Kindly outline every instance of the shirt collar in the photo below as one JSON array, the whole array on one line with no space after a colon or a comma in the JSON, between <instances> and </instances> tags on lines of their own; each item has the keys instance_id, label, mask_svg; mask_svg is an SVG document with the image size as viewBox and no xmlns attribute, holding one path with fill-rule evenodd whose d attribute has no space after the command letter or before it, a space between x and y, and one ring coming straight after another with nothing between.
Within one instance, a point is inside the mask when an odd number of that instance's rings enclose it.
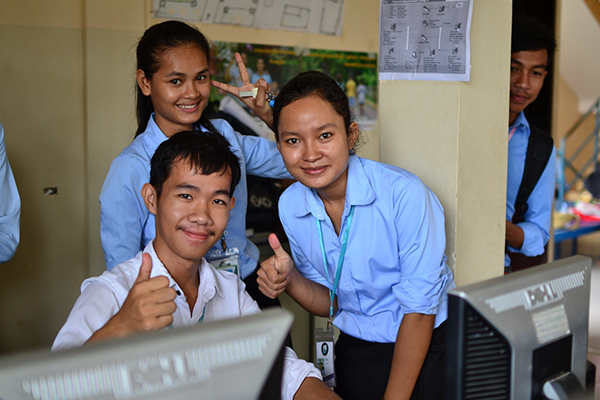
<instances>
[{"instance_id":1,"label":"shirt collar","mask_svg":"<svg viewBox=\"0 0 600 400\"><path fill-rule=\"evenodd\" d=\"M198 267L199 281L199 295L202 294L204 304L217 295L224 298L223 292L215 276L215 271L203 257ZM176 290L180 289L178 285L174 280L164 265L158 257L155 251L153 244L154 240L151 240L144 250L144 252L150 254L153 263L150 277L153 278L157 276L166 276L169 280L169 286L175 288Z\"/></svg>"},{"instance_id":2,"label":"shirt collar","mask_svg":"<svg viewBox=\"0 0 600 400\"><path fill-rule=\"evenodd\" d=\"M349 211L350 206L363 205L367 205L373 202L376 197L375 193L367 176L360 157L356 155L350 155L348 165L348 176L346 189L345 214ZM293 216L301 217L311 213L318 219L323 220L328 218L322 201L318 195L316 190L304 187L306 201L299 205Z\"/></svg>"},{"instance_id":3,"label":"shirt collar","mask_svg":"<svg viewBox=\"0 0 600 400\"><path fill-rule=\"evenodd\" d=\"M150 279L159 276L164 276L168 278L170 282L170 286L172 287L176 285L175 281L172 278L170 274L157 255L153 245L154 239L148 243L143 252L147 253L151 256L152 260L152 269L150 275Z\"/></svg>"},{"instance_id":4,"label":"shirt collar","mask_svg":"<svg viewBox=\"0 0 600 400\"><path fill-rule=\"evenodd\" d=\"M147 125L147 127L143 134L146 147L146 151L150 158L152 157L159 145L168 139L168 138L157 125L155 119L155 113L152 113ZM198 122L192 127L196 130L204 132L209 131Z\"/></svg>"},{"instance_id":5,"label":"shirt collar","mask_svg":"<svg viewBox=\"0 0 600 400\"><path fill-rule=\"evenodd\" d=\"M145 142L147 145L147 154L151 157L161 143L168 139L168 138L162 131L158 126L155 121L155 115L156 114L152 113L150 118L146 129L143 134Z\"/></svg>"},{"instance_id":6,"label":"shirt collar","mask_svg":"<svg viewBox=\"0 0 600 400\"><path fill-rule=\"evenodd\" d=\"M511 129L516 128L516 132L524 131L525 132L529 132L530 129L529 124L527 120L523 111L518 114L518 115L513 125L509 127L509 133Z\"/></svg>"},{"instance_id":7,"label":"shirt collar","mask_svg":"<svg viewBox=\"0 0 600 400\"><path fill-rule=\"evenodd\" d=\"M200 290L202 294L203 300L206 304L210 300L216 295L222 298L225 298L224 292L220 285L219 280L217 280L215 275L217 272L208 262L205 258L203 258L199 268L200 284L199 290Z\"/></svg>"}]
</instances>

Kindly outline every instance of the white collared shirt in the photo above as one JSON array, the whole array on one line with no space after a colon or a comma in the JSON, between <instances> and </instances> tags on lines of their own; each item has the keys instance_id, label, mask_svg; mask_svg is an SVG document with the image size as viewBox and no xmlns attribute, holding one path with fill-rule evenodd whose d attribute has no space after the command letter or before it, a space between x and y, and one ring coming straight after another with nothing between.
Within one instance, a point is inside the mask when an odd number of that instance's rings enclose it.
<instances>
[{"instance_id":1,"label":"white collared shirt","mask_svg":"<svg viewBox=\"0 0 600 400\"><path fill-rule=\"evenodd\" d=\"M200 280L197 301L191 314L184 294L157 256L152 241L132 259L118 265L110 271L105 271L101 276L87 279L82 283L81 292L65 324L58 334L52 347L54 351L83 345L95 331L101 328L119 311L136 279L141 265L143 252L150 254L153 265L150 277L163 276L167 277L178 295L174 301L178 308L173 314L173 328L196 325L204 313L203 321L212 321L254 314L260 312L258 305L246 292L244 284L237 275L223 271L218 271L203 259L198 268ZM313 365L299 359L291 349L287 349L284 367L284 378L282 389L284 398L291 399L304 379L309 376L320 378L320 373Z\"/></svg>"}]
</instances>

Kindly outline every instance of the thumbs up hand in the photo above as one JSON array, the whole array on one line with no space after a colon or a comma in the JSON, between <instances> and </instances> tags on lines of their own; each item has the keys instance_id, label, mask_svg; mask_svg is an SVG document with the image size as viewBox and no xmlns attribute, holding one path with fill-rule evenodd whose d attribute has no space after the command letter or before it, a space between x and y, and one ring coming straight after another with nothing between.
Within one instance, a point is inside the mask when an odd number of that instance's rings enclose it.
<instances>
[{"instance_id":1,"label":"thumbs up hand","mask_svg":"<svg viewBox=\"0 0 600 400\"><path fill-rule=\"evenodd\" d=\"M268 237L269 243L275 254L261 264L260 268L257 272L258 277L257 281L261 292L268 297L275 298L285 291L293 299L301 306L311 314L325 317L329 315L330 305L330 298L329 289L321 284L306 278L300 274L294 265L292 258L289 255L282 247L276 235L272 234ZM334 314L337 313L337 298L333 301Z\"/></svg>"},{"instance_id":2,"label":"thumbs up hand","mask_svg":"<svg viewBox=\"0 0 600 400\"><path fill-rule=\"evenodd\" d=\"M173 301L176 297L175 290L169 286L169 281L167 277L161 275L150 279L150 275L152 268L152 261L149 254L144 252L139 274L122 307L118 314L123 314L125 317L123 323L130 333L159 330L169 326L173 320L172 313L176 311L176 306Z\"/></svg>"},{"instance_id":3,"label":"thumbs up hand","mask_svg":"<svg viewBox=\"0 0 600 400\"><path fill-rule=\"evenodd\" d=\"M93 334L90 340L121 337L144 331L155 331L165 328L171 324L173 320L172 314L177 309L174 301L176 294L175 290L169 286L169 279L163 275L150 278L152 267L152 260L149 254L145 253L142 256L142 264L138 275L131 289L120 310L101 328Z\"/></svg>"},{"instance_id":4,"label":"thumbs up hand","mask_svg":"<svg viewBox=\"0 0 600 400\"><path fill-rule=\"evenodd\" d=\"M279 240L275 234L270 234L268 238L269 243L275 254L261 264L261 268L257 271L258 277L258 285L262 293L271 298L275 298L284 292L289 282L289 275L294 269L293 261L287 252L283 248Z\"/></svg>"}]
</instances>

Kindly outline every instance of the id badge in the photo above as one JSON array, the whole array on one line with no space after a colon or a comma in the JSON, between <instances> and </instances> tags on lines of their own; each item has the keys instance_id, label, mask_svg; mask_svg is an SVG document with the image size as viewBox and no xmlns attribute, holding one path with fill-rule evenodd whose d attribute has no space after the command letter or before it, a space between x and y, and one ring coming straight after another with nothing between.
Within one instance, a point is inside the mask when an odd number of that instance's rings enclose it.
<instances>
[{"instance_id":1,"label":"id badge","mask_svg":"<svg viewBox=\"0 0 600 400\"><path fill-rule=\"evenodd\" d=\"M325 383L330 387L335 387L336 383L334 369L334 331L332 327L324 329L322 328L316 328L315 332L316 352L316 366L320 371L322 375L323 381Z\"/></svg>"},{"instance_id":2,"label":"id badge","mask_svg":"<svg viewBox=\"0 0 600 400\"><path fill-rule=\"evenodd\" d=\"M240 253L238 248L232 247L234 248L228 248L224 250L219 249L211 250L205 255L206 260L217 270L224 270L233 273L237 275L241 278L240 271Z\"/></svg>"}]
</instances>

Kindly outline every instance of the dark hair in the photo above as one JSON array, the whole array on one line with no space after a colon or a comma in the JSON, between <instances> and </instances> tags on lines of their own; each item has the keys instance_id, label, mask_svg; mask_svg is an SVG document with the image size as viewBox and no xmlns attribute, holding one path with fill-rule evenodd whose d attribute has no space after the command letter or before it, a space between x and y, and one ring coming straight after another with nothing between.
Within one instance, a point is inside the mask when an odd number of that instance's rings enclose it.
<instances>
[{"instance_id":1,"label":"dark hair","mask_svg":"<svg viewBox=\"0 0 600 400\"><path fill-rule=\"evenodd\" d=\"M273 107L273 129L276 139L279 140L278 127L281 112L283 108L297 100L311 96L317 96L330 104L336 113L343 118L346 131L348 132L350 126L353 121L353 116L351 112L347 95L335 80L330 76L322 72L312 70L301 73L286 83L282 88L275 100Z\"/></svg>"},{"instance_id":2,"label":"dark hair","mask_svg":"<svg viewBox=\"0 0 600 400\"><path fill-rule=\"evenodd\" d=\"M167 21L154 25L147 29L138 43L136 51L137 61L137 69L142 70L149 81L160 68L163 56L169 50L181 46L196 46L205 54L207 61L207 65L210 61L210 44L206 37L196 28L179 21ZM138 85L136 85L136 108L138 127L135 134L136 137L145 131L150 117L154 109L150 96L145 96ZM208 118L203 113L199 121L201 125L207 129L216 133L216 130Z\"/></svg>"},{"instance_id":3,"label":"dark hair","mask_svg":"<svg viewBox=\"0 0 600 400\"><path fill-rule=\"evenodd\" d=\"M554 52L556 47L556 43L553 32L544 24L532 17L520 14L513 15L512 26L511 53L516 53L522 51L531 51L547 49L549 59Z\"/></svg>"},{"instance_id":4,"label":"dark hair","mask_svg":"<svg viewBox=\"0 0 600 400\"><path fill-rule=\"evenodd\" d=\"M220 133L193 131L185 131L178 133L162 143L157 149L151 160L150 184L154 187L157 193L157 199L161 194L163 185L170 175L175 162L186 161L194 169L204 175L208 175L218 172L224 173L230 168L232 179L230 189L230 195L232 195L241 178L241 171L238 157L233 152L228 141Z\"/></svg>"}]
</instances>

